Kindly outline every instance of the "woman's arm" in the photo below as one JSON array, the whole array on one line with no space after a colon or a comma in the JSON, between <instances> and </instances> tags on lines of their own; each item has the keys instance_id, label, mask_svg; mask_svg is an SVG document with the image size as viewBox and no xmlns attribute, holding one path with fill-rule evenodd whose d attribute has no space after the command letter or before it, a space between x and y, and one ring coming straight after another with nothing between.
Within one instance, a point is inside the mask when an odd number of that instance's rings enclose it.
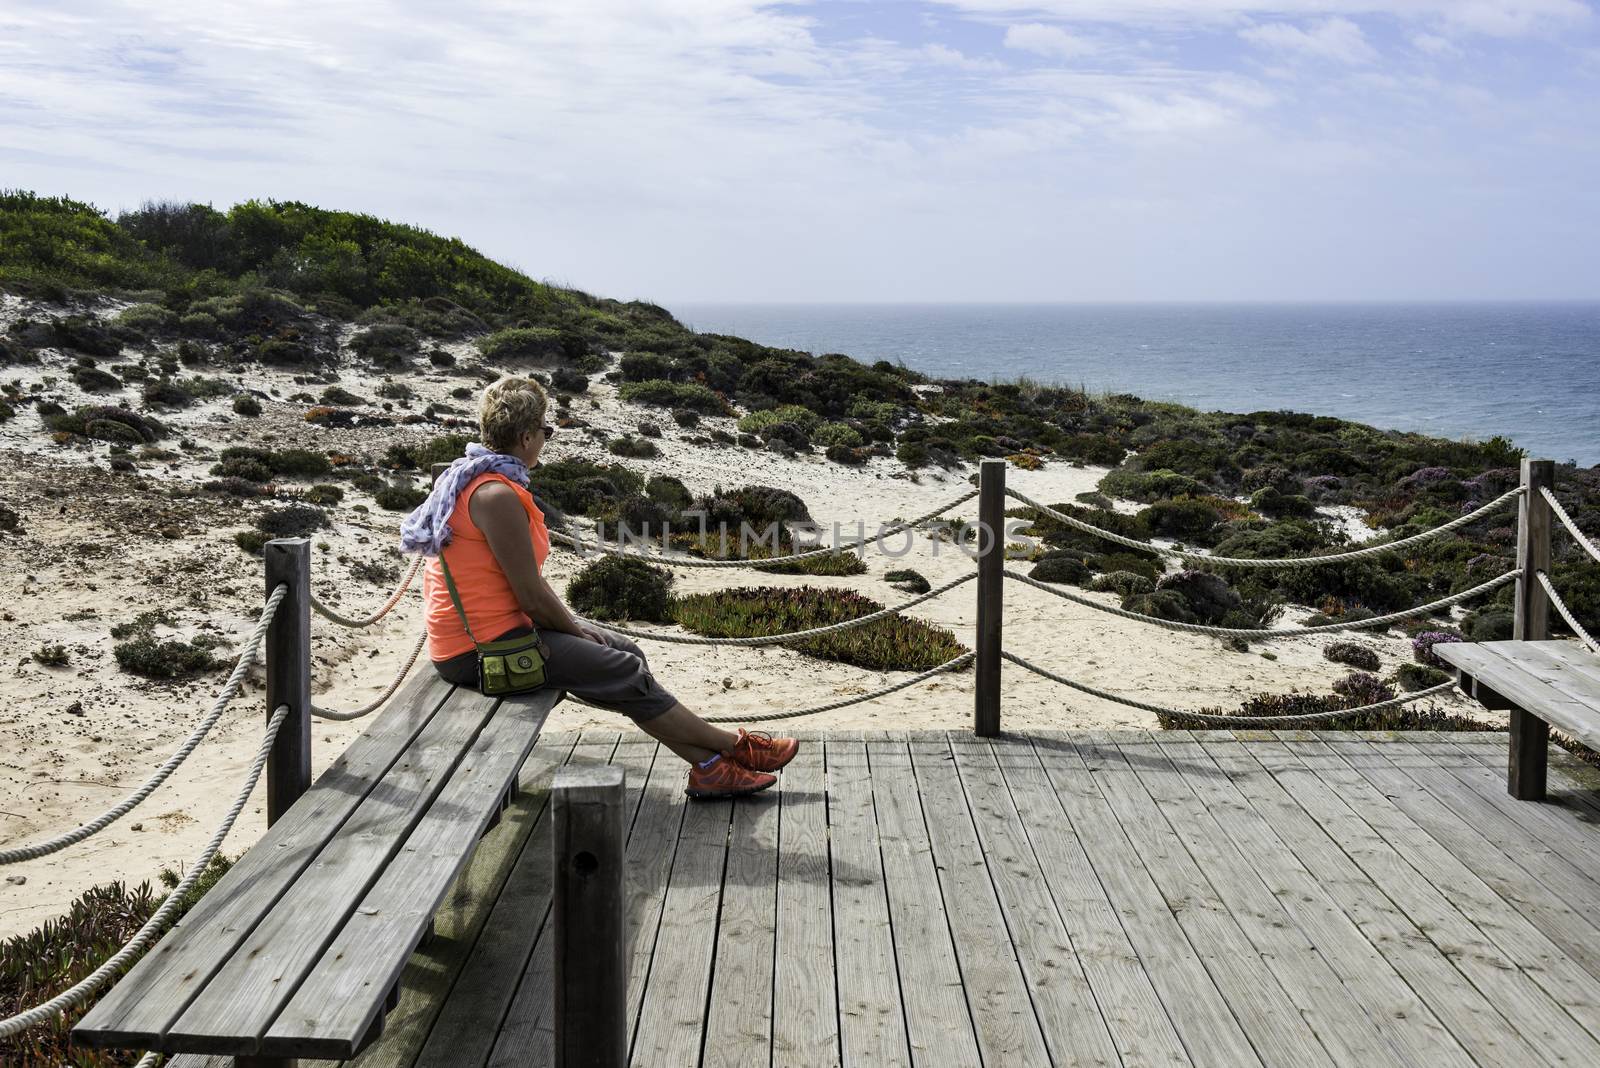
<instances>
[{"instance_id":1,"label":"woman's arm","mask_svg":"<svg viewBox=\"0 0 1600 1068\"><path fill-rule=\"evenodd\" d=\"M591 635L583 629L556 592L538 571L528 524L528 514L513 490L499 482L489 482L475 490L469 502L469 512L473 521L483 533L496 560L511 585L520 606L538 628L556 630L592 639Z\"/></svg>"}]
</instances>

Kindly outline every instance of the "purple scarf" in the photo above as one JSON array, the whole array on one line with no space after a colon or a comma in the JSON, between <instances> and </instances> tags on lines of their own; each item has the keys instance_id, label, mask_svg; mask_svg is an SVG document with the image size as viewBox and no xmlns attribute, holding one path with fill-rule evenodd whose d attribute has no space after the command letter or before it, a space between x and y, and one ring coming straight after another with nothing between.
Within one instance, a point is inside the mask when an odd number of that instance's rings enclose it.
<instances>
[{"instance_id":1,"label":"purple scarf","mask_svg":"<svg viewBox=\"0 0 1600 1068\"><path fill-rule=\"evenodd\" d=\"M529 481L529 471L525 464L513 456L493 451L478 442L467 445L465 456L454 460L449 469L440 475L426 500L408 515L402 523L400 546L402 552L435 556L451 540L452 534L448 521L462 489L475 478L487 472L502 474L525 487Z\"/></svg>"}]
</instances>

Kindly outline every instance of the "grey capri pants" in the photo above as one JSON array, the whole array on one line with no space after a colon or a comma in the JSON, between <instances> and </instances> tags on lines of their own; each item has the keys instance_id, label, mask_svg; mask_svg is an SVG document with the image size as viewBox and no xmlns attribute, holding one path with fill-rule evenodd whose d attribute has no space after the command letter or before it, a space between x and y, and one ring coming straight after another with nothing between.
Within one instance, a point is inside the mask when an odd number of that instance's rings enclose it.
<instances>
[{"instance_id":1,"label":"grey capri pants","mask_svg":"<svg viewBox=\"0 0 1600 1068\"><path fill-rule=\"evenodd\" d=\"M539 636L550 650L546 665L545 689L559 689L586 703L624 714L636 722L647 721L672 709L678 700L661 686L651 672L643 651L630 638L596 626L606 645L561 631L539 629ZM478 685L476 650L433 664L439 675L452 684L476 689ZM498 640L526 636L533 629L519 626L499 636Z\"/></svg>"}]
</instances>

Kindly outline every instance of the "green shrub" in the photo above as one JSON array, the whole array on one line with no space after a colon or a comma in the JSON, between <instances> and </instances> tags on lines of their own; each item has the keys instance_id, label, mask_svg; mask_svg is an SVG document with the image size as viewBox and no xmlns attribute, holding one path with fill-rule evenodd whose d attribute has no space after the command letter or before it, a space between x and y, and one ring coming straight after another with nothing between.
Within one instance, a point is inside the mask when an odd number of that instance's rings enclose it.
<instances>
[{"instance_id":1,"label":"green shrub","mask_svg":"<svg viewBox=\"0 0 1600 1068\"><path fill-rule=\"evenodd\" d=\"M72 373L73 382L82 390L96 393L120 390L124 383L114 375L93 366L81 366L74 369Z\"/></svg>"},{"instance_id":2,"label":"green shrub","mask_svg":"<svg viewBox=\"0 0 1600 1068\"><path fill-rule=\"evenodd\" d=\"M1434 706L1405 705L1374 712L1366 712L1332 721L1333 727L1343 730L1403 730L1482 731L1495 729L1470 718L1447 713ZM1201 712L1248 717L1269 717L1330 712L1371 703L1360 689L1346 685L1346 693L1273 695L1264 694L1251 697L1236 709L1202 708ZM1157 719L1162 727L1168 729L1208 728L1209 724L1188 717L1157 713Z\"/></svg>"},{"instance_id":3,"label":"green shrub","mask_svg":"<svg viewBox=\"0 0 1600 1068\"><path fill-rule=\"evenodd\" d=\"M1357 668L1363 671L1376 672L1380 667L1380 661L1376 652L1369 647L1355 642L1345 641L1336 641L1323 646L1322 654L1325 659Z\"/></svg>"},{"instance_id":4,"label":"green shrub","mask_svg":"<svg viewBox=\"0 0 1600 1068\"><path fill-rule=\"evenodd\" d=\"M320 396L319 402L323 404L342 407L361 406L368 404L368 400L337 385L333 385L325 389Z\"/></svg>"},{"instance_id":5,"label":"green shrub","mask_svg":"<svg viewBox=\"0 0 1600 1068\"><path fill-rule=\"evenodd\" d=\"M1453 677L1450 673L1421 663L1407 662L1398 666L1395 672L1395 679L1398 686L1406 692L1413 692L1448 681Z\"/></svg>"},{"instance_id":6,"label":"green shrub","mask_svg":"<svg viewBox=\"0 0 1600 1068\"><path fill-rule=\"evenodd\" d=\"M565 459L551 463L541 463L532 474L534 492L541 498L565 512L582 515L591 515L626 495L642 492L645 484L643 477L620 464L596 464L582 459Z\"/></svg>"},{"instance_id":7,"label":"green shrub","mask_svg":"<svg viewBox=\"0 0 1600 1068\"><path fill-rule=\"evenodd\" d=\"M222 666L224 662L216 658L211 652L221 644L220 640L206 634L189 641L156 638L154 631L157 625L172 625L172 617L162 609L143 613L130 623L113 627L111 633L114 640L113 653L120 667L125 671L152 679L172 679L203 673Z\"/></svg>"},{"instance_id":8,"label":"green shrub","mask_svg":"<svg viewBox=\"0 0 1600 1068\"><path fill-rule=\"evenodd\" d=\"M925 576L913 569L895 569L887 572L884 576L885 582L907 592L914 594L926 593L931 589L931 585Z\"/></svg>"},{"instance_id":9,"label":"green shrub","mask_svg":"<svg viewBox=\"0 0 1600 1068\"><path fill-rule=\"evenodd\" d=\"M257 530L273 538L302 538L328 526L327 515L319 508L306 505L288 505L283 507L266 511L257 517L254 524Z\"/></svg>"},{"instance_id":10,"label":"green shrub","mask_svg":"<svg viewBox=\"0 0 1600 1068\"><path fill-rule=\"evenodd\" d=\"M349 343L351 350L358 356L389 366L395 366L420 350L420 342L416 332L409 327L398 323L377 323L353 335Z\"/></svg>"},{"instance_id":11,"label":"green shrub","mask_svg":"<svg viewBox=\"0 0 1600 1068\"><path fill-rule=\"evenodd\" d=\"M154 893L149 882L133 887L115 882L92 887L72 901L63 915L27 932L0 940L0 1019L48 1001L85 978L125 945L162 904L165 896ZM0 1040L0 1063L15 1068L56 1068L61 1065L94 1068L134 1064L136 1052L98 1051L71 1044L70 1031L96 1001L92 997L86 1005L66 1011L60 1018ZM177 908L174 919L180 919L231 866L232 861L219 853ZM157 878L169 891L182 880L179 872L164 868Z\"/></svg>"},{"instance_id":12,"label":"green shrub","mask_svg":"<svg viewBox=\"0 0 1600 1068\"><path fill-rule=\"evenodd\" d=\"M667 379L672 371L672 361L668 358L653 352L624 353L619 362L619 370L622 380L626 382L638 382Z\"/></svg>"},{"instance_id":13,"label":"green shrub","mask_svg":"<svg viewBox=\"0 0 1600 1068\"><path fill-rule=\"evenodd\" d=\"M660 502L676 512L690 507L692 496L683 482L676 477L659 475L652 477L646 482L644 492L650 498Z\"/></svg>"},{"instance_id":14,"label":"green shrub","mask_svg":"<svg viewBox=\"0 0 1600 1068\"><path fill-rule=\"evenodd\" d=\"M675 605L676 622L694 633L713 637L748 637L778 634L846 621L881 610L882 604L850 591L803 586L791 588L747 587L679 597ZM950 632L916 619L896 614L853 628L800 641L786 646L811 656L877 670L922 671L936 666L966 652Z\"/></svg>"},{"instance_id":15,"label":"green shrub","mask_svg":"<svg viewBox=\"0 0 1600 1068\"><path fill-rule=\"evenodd\" d=\"M625 457L646 459L656 457L659 453L658 448L649 439L628 437L624 436L611 440L606 447L611 454Z\"/></svg>"},{"instance_id":16,"label":"green shrub","mask_svg":"<svg viewBox=\"0 0 1600 1068\"><path fill-rule=\"evenodd\" d=\"M1088 585L1090 590L1101 592L1113 592L1127 598L1152 592L1154 588L1154 582L1151 577L1130 571L1117 570L1103 572L1094 576Z\"/></svg>"},{"instance_id":17,"label":"green shrub","mask_svg":"<svg viewBox=\"0 0 1600 1068\"><path fill-rule=\"evenodd\" d=\"M837 448L853 449L863 444L863 437L857 430L843 423L831 422L822 424L811 432L811 439L816 444L830 449Z\"/></svg>"},{"instance_id":18,"label":"green shrub","mask_svg":"<svg viewBox=\"0 0 1600 1068\"><path fill-rule=\"evenodd\" d=\"M673 615L670 590L673 580L672 572L637 558L625 556L606 556L587 565L575 575L568 587L567 594L570 603L582 616L601 621L640 620L654 622L671 622Z\"/></svg>"},{"instance_id":19,"label":"green shrub","mask_svg":"<svg viewBox=\"0 0 1600 1068\"><path fill-rule=\"evenodd\" d=\"M1514 611L1499 608L1487 608L1467 614L1461 621L1461 629L1464 636L1473 642L1482 642L1511 640L1514 635Z\"/></svg>"},{"instance_id":20,"label":"green shrub","mask_svg":"<svg viewBox=\"0 0 1600 1068\"><path fill-rule=\"evenodd\" d=\"M1159 501L1140 511L1137 515L1155 535L1205 545L1214 540L1211 536L1222 522L1223 516L1215 507L1205 501L1186 498Z\"/></svg>"},{"instance_id":21,"label":"green shrub","mask_svg":"<svg viewBox=\"0 0 1600 1068\"><path fill-rule=\"evenodd\" d=\"M388 511L408 512L414 509L427 498L427 491L406 484L394 483L385 486L374 493L375 504Z\"/></svg>"},{"instance_id":22,"label":"green shrub","mask_svg":"<svg viewBox=\"0 0 1600 1068\"><path fill-rule=\"evenodd\" d=\"M256 398L247 394L240 394L233 399L232 409L236 414L250 418L255 418L261 416L263 410L260 401Z\"/></svg>"},{"instance_id":23,"label":"green shrub","mask_svg":"<svg viewBox=\"0 0 1600 1068\"><path fill-rule=\"evenodd\" d=\"M724 497L736 505L744 520L759 528L774 523L796 522L801 523L810 522L812 517L803 501L791 491L776 487L754 484L728 491Z\"/></svg>"},{"instance_id":24,"label":"green shrub","mask_svg":"<svg viewBox=\"0 0 1600 1068\"><path fill-rule=\"evenodd\" d=\"M271 536L258 530L248 530L237 532L234 536L234 542L244 551L252 555L261 556L267 541L271 540Z\"/></svg>"},{"instance_id":25,"label":"green shrub","mask_svg":"<svg viewBox=\"0 0 1600 1068\"><path fill-rule=\"evenodd\" d=\"M1082 560L1070 555L1048 555L1037 562L1030 571L1030 576L1042 582L1081 585L1088 581L1090 574L1089 568Z\"/></svg>"},{"instance_id":26,"label":"green shrub","mask_svg":"<svg viewBox=\"0 0 1600 1068\"><path fill-rule=\"evenodd\" d=\"M503 330L479 339L477 343L479 350L486 359L500 361L554 359L564 354L561 331L546 327L518 327Z\"/></svg>"},{"instance_id":27,"label":"green shrub","mask_svg":"<svg viewBox=\"0 0 1600 1068\"><path fill-rule=\"evenodd\" d=\"M1194 623L1200 621L1185 598L1175 590L1156 590L1149 593L1131 595L1125 598L1121 606L1124 610L1143 614L1170 621Z\"/></svg>"},{"instance_id":28,"label":"green shrub","mask_svg":"<svg viewBox=\"0 0 1600 1068\"><path fill-rule=\"evenodd\" d=\"M128 444L152 443L166 437L166 427L157 420L121 408L95 406L79 408L71 414L61 414L47 417L46 424L51 430L81 435L98 440Z\"/></svg>"},{"instance_id":29,"label":"green shrub","mask_svg":"<svg viewBox=\"0 0 1600 1068\"><path fill-rule=\"evenodd\" d=\"M331 484L318 484L313 486L304 493L303 498L307 503L318 506L336 506L343 500L344 492L342 488Z\"/></svg>"},{"instance_id":30,"label":"green shrub","mask_svg":"<svg viewBox=\"0 0 1600 1068\"><path fill-rule=\"evenodd\" d=\"M1196 479L1168 470L1135 471L1120 468L1110 472L1100 480L1098 487L1101 493L1110 496L1149 503L1181 496L1202 496L1208 492L1207 487Z\"/></svg>"},{"instance_id":31,"label":"green shrub","mask_svg":"<svg viewBox=\"0 0 1600 1068\"><path fill-rule=\"evenodd\" d=\"M792 423L808 433L816 429L821 421L819 416L809 409L798 405L782 405L774 408L752 412L742 417L738 422L738 428L741 432L758 434L764 429L779 423ZM859 438L853 444L859 444Z\"/></svg>"},{"instance_id":32,"label":"green shrub","mask_svg":"<svg viewBox=\"0 0 1600 1068\"><path fill-rule=\"evenodd\" d=\"M435 463L448 463L464 456L467 445L473 440L466 435L458 433L446 433L435 437L420 445L392 444L385 451L382 462L384 466L409 470L420 469L428 472Z\"/></svg>"},{"instance_id":33,"label":"green shrub","mask_svg":"<svg viewBox=\"0 0 1600 1068\"><path fill-rule=\"evenodd\" d=\"M147 335L159 335L173 332L178 324L177 316L171 310L156 304L135 304L121 312L114 321L119 325Z\"/></svg>"},{"instance_id":34,"label":"green shrub","mask_svg":"<svg viewBox=\"0 0 1600 1068\"><path fill-rule=\"evenodd\" d=\"M573 369L563 367L553 370L550 377L550 385L553 390L565 393L586 393L589 385L589 380L588 376Z\"/></svg>"},{"instance_id":35,"label":"green shrub","mask_svg":"<svg viewBox=\"0 0 1600 1068\"><path fill-rule=\"evenodd\" d=\"M720 415L729 413L729 406L721 396L707 387L697 383L676 383L657 379L640 382L623 382L618 392L621 399L628 402L662 407L694 410L705 414Z\"/></svg>"},{"instance_id":36,"label":"green shrub","mask_svg":"<svg viewBox=\"0 0 1600 1068\"><path fill-rule=\"evenodd\" d=\"M65 666L70 661L67 649L63 644L45 644L33 652L32 659L41 665L48 667L54 667Z\"/></svg>"}]
</instances>

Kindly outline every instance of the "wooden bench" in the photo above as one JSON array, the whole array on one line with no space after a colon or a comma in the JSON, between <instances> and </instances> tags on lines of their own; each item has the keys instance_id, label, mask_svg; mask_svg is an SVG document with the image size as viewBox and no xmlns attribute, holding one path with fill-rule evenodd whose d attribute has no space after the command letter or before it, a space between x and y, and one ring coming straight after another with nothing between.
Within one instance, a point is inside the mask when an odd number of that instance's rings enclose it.
<instances>
[{"instance_id":1,"label":"wooden bench","mask_svg":"<svg viewBox=\"0 0 1600 1068\"><path fill-rule=\"evenodd\" d=\"M1455 669L1461 689L1488 708L1511 711L1508 769L1508 792L1517 799L1541 800L1546 794L1549 729L1553 726L1592 750L1600 751L1600 658L1572 642L1543 640L1435 644L1432 652Z\"/></svg>"},{"instance_id":2,"label":"wooden bench","mask_svg":"<svg viewBox=\"0 0 1600 1068\"><path fill-rule=\"evenodd\" d=\"M283 580L292 586L267 637L268 708L291 705L267 770L269 830L160 942L89 1011L72 1033L84 1045L252 1058L254 1063L351 1057L381 1033L385 1014L398 998L398 979L452 883L511 797L518 774L560 692L551 690L502 701L448 685L428 669L420 672L309 788L309 548L302 539L268 544L268 589Z\"/></svg>"},{"instance_id":3,"label":"wooden bench","mask_svg":"<svg viewBox=\"0 0 1600 1068\"><path fill-rule=\"evenodd\" d=\"M384 1011L398 995L397 979L452 883L505 804L557 693L499 702L428 677L414 681L127 976L117 983L74 1030L74 1040L89 1045L242 1056L346 1058L381 1033Z\"/></svg>"}]
</instances>

